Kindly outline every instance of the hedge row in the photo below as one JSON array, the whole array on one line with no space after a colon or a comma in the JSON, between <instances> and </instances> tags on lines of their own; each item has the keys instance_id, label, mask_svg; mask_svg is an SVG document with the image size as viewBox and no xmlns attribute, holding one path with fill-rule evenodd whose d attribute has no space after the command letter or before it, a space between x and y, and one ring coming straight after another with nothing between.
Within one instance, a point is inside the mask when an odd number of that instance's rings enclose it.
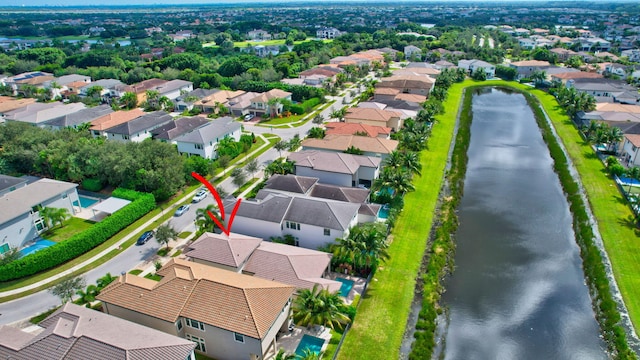
<instances>
[{"instance_id":1,"label":"hedge row","mask_svg":"<svg viewBox=\"0 0 640 360\"><path fill-rule=\"evenodd\" d=\"M73 236L69 239L16 260L0 267L0 282L15 280L41 272L60 265L85 253L104 242L155 208L156 204L154 196L148 193L140 193L132 190L122 189L116 189L111 195L133 201L131 203L100 222L95 224L86 230Z\"/></svg>"},{"instance_id":2,"label":"hedge row","mask_svg":"<svg viewBox=\"0 0 640 360\"><path fill-rule=\"evenodd\" d=\"M435 344L436 319L440 309L438 305L443 288L442 280L448 272L453 270L455 248L454 237L458 224L458 220L456 210L461 199L467 162L467 154L470 138L470 127L472 118L471 109L471 88L466 88L463 98L463 105L451 161L451 167L446 175L446 182L449 186L447 194L441 194L441 199L446 199L441 203L438 216L439 225L435 230L426 269L422 277L422 308L418 315L416 326L415 338L409 356L410 360L430 358L428 354L432 354Z\"/></svg>"},{"instance_id":3,"label":"hedge row","mask_svg":"<svg viewBox=\"0 0 640 360\"><path fill-rule=\"evenodd\" d=\"M319 104L320 104L320 99L316 97L309 99L299 104L294 104L289 107L289 111L290 111L295 114L300 115L301 115L309 111Z\"/></svg>"},{"instance_id":4,"label":"hedge row","mask_svg":"<svg viewBox=\"0 0 640 360\"><path fill-rule=\"evenodd\" d=\"M576 240L580 248L585 277L590 290L593 306L604 338L614 359L637 359L636 355L629 347L624 329L621 325L621 317L611 291L609 282L600 249L595 243L593 229L583 200L580 192L580 188L570 171L566 155L553 134L543 111L534 96L528 93L524 93L542 132L543 138L547 144L551 155L554 160L554 169L558 175L568 200L573 217L573 224Z\"/></svg>"}]
</instances>

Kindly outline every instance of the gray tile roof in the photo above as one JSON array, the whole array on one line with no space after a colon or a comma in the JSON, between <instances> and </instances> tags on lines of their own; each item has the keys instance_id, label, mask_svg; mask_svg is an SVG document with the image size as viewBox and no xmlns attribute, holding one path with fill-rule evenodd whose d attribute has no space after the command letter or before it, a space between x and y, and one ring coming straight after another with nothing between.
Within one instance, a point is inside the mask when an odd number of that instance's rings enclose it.
<instances>
[{"instance_id":1,"label":"gray tile roof","mask_svg":"<svg viewBox=\"0 0 640 360\"><path fill-rule=\"evenodd\" d=\"M317 183L319 179L314 177L297 176L289 174L287 175L283 175L275 174L268 179L264 187L265 189L269 189L286 191L296 193L304 194Z\"/></svg>"},{"instance_id":2,"label":"gray tile roof","mask_svg":"<svg viewBox=\"0 0 640 360\"><path fill-rule=\"evenodd\" d=\"M360 205L356 204L339 202L334 202L318 199L305 198L295 197L284 219L285 220L326 228L343 230L347 230L352 219L357 213Z\"/></svg>"},{"instance_id":3,"label":"gray tile roof","mask_svg":"<svg viewBox=\"0 0 640 360\"><path fill-rule=\"evenodd\" d=\"M24 179L6 175L0 174L0 192L1 192L19 184L28 182Z\"/></svg>"},{"instance_id":4,"label":"gray tile roof","mask_svg":"<svg viewBox=\"0 0 640 360\"><path fill-rule=\"evenodd\" d=\"M295 162L295 166L309 167L318 171L322 171L354 175L361 166L372 168L379 168L381 160L380 158L368 156L317 150L302 150L304 151L295 152L288 155L288 159Z\"/></svg>"},{"instance_id":5,"label":"gray tile roof","mask_svg":"<svg viewBox=\"0 0 640 360\"><path fill-rule=\"evenodd\" d=\"M40 204L61 194L77 187L79 185L71 183L49 179L42 179L24 187L19 188L0 197L0 225L8 221L31 211L32 207Z\"/></svg>"},{"instance_id":6,"label":"gray tile roof","mask_svg":"<svg viewBox=\"0 0 640 360\"><path fill-rule=\"evenodd\" d=\"M209 122L207 118L199 116L195 116L193 117L187 117L179 118L162 126L151 131L154 139L169 140L173 140L178 137L195 129Z\"/></svg>"},{"instance_id":7,"label":"gray tile roof","mask_svg":"<svg viewBox=\"0 0 640 360\"><path fill-rule=\"evenodd\" d=\"M293 199L294 198L284 195L280 195L272 194L272 195L259 201L255 201L248 199L242 201L238 209L236 216L240 216L248 218L263 220L263 221L280 223L283 219ZM235 199L232 201L226 201L224 205L225 207L225 212L230 214L235 204Z\"/></svg>"},{"instance_id":8,"label":"gray tile roof","mask_svg":"<svg viewBox=\"0 0 640 360\"><path fill-rule=\"evenodd\" d=\"M120 359L125 360L148 359L185 360L191 353L196 345L190 341L172 335L71 303L68 303L39 324L46 329L36 335L6 326L0 327L0 357L10 359L89 359L103 360Z\"/></svg>"},{"instance_id":9,"label":"gray tile roof","mask_svg":"<svg viewBox=\"0 0 640 360\"><path fill-rule=\"evenodd\" d=\"M88 89L95 86L99 86L103 88L104 89L112 89L119 85L124 85L120 80L114 79L101 79L90 83L80 89Z\"/></svg>"},{"instance_id":10,"label":"gray tile roof","mask_svg":"<svg viewBox=\"0 0 640 360\"><path fill-rule=\"evenodd\" d=\"M370 190L366 189L325 184L318 183L314 186L309 195L313 197L321 198L339 201L357 203L364 203L368 199Z\"/></svg>"},{"instance_id":11,"label":"gray tile roof","mask_svg":"<svg viewBox=\"0 0 640 360\"><path fill-rule=\"evenodd\" d=\"M173 121L173 117L164 111L156 111L141 116L124 123L105 130L108 133L131 135L163 125Z\"/></svg>"},{"instance_id":12,"label":"gray tile roof","mask_svg":"<svg viewBox=\"0 0 640 360\"><path fill-rule=\"evenodd\" d=\"M183 87L188 86L193 84L192 82L178 79L176 79L167 82L158 86L155 90L159 91L160 95L162 95L166 93L174 91Z\"/></svg>"},{"instance_id":13,"label":"gray tile roof","mask_svg":"<svg viewBox=\"0 0 640 360\"><path fill-rule=\"evenodd\" d=\"M205 232L198 239L188 246L184 252L187 257L208 261L214 263L236 268L243 264L260 244L263 239L234 233L228 235Z\"/></svg>"},{"instance_id":14,"label":"gray tile roof","mask_svg":"<svg viewBox=\"0 0 640 360\"><path fill-rule=\"evenodd\" d=\"M83 109L73 113L57 117L47 121L43 124L56 127L71 127L83 124L84 123L89 123L96 119L114 111L109 105L100 105L100 106L89 108Z\"/></svg>"},{"instance_id":15,"label":"gray tile roof","mask_svg":"<svg viewBox=\"0 0 640 360\"><path fill-rule=\"evenodd\" d=\"M186 94L182 95L177 98L176 97L176 101L183 101L187 97L195 97L199 99L201 99L216 92L221 91L218 89L204 89L198 88Z\"/></svg>"},{"instance_id":16,"label":"gray tile roof","mask_svg":"<svg viewBox=\"0 0 640 360\"><path fill-rule=\"evenodd\" d=\"M175 138L175 141L191 143L202 144L222 138L227 135L241 129L241 124L230 117L226 116L214 120L192 131Z\"/></svg>"}]
</instances>

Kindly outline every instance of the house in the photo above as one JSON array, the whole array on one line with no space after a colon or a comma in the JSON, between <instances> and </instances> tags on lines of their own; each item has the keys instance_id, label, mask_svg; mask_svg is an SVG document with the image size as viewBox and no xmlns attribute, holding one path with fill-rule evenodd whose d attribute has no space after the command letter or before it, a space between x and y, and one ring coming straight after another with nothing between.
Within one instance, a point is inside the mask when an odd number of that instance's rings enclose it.
<instances>
[{"instance_id":1,"label":"house","mask_svg":"<svg viewBox=\"0 0 640 360\"><path fill-rule=\"evenodd\" d=\"M32 86L36 88L44 88L44 84L53 80L54 80L53 74L40 71L34 71L32 72L27 72L23 73L7 78L3 80L4 85L9 86L13 91L13 95L17 95L21 93L21 89L26 86Z\"/></svg>"},{"instance_id":2,"label":"house","mask_svg":"<svg viewBox=\"0 0 640 360\"><path fill-rule=\"evenodd\" d=\"M229 111L233 116L243 116L249 114L252 103L252 100L262 94L261 93L255 92L244 92L239 95L229 99L226 104Z\"/></svg>"},{"instance_id":3,"label":"house","mask_svg":"<svg viewBox=\"0 0 640 360\"><path fill-rule=\"evenodd\" d=\"M624 78L627 74L629 70L631 67L616 63L607 63L605 66L605 74L616 75L614 76L622 77Z\"/></svg>"},{"instance_id":4,"label":"house","mask_svg":"<svg viewBox=\"0 0 640 360\"><path fill-rule=\"evenodd\" d=\"M174 104L175 110L180 112L188 110L192 110L196 102L220 90L217 89L204 89L198 88L188 92L182 94L173 100Z\"/></svg>"},{"instance_id":5,"label":"house","mask_svg":"<svg viewBox=\"0 0 640 360\"><path fill-rule=\"evenodd\" d=\"M379 174L381 159L377 157L350 154L335 152L312 150L305 150L288 154L288 160L295 162L295 174L301 176L314 177L319 179L323 183L351 187L362 185L370 187Z\"/></svg>"},{"instance_id":6,"label":"house","mask_svg":"<svg viewBox=\"0 0 640 360\"><path fill-rule=\"evenodd\" d=\"M77 359L83 358L120 360L137 359L182 360L195 360L194 350L195 346L193 342L144 326L71 303L67 303L38 324L39 328L36 332L23 330L9 326L0 326L0 357L8 359L29 359L44 358L52 360Z\"/></svg>"},{"instance_id":7,"label":"house","mask_svg":"<svg viewBox=\"0 0 640 360\"><path fill-rule=\"evenodd\" d=\"M24 246L29 242L37 238L40 233L48 228L40 214L39 210L46 207L67 209L72 216L76 212L72 203L80 201L76 190L77 184L49 179L41 179L25 186L18 187L0 197L0 245L0 254L11 248Z\"/></svg>"},{"instance_id":8,"label":"house","mask_svg":"<svg viewBox=\"0 0 640 360\"><path fill-rule=\"evenodd\" d=\"M66 86L69 84L76 82L82 82L86 84L90 84L92 81L91 77L89 76L77 74L68 74L70 75L66 75L55 78L55 79L48 83L49 85L54 82L61 86Z\"/></svg>"},{"instance_id":9,"label":"house","mask_svg":"<svg viewBox=\"0 0 640 360\"><path fill-rule=\"evenodd\" d=\"M368 108L359 107L355 108L349 108L344 116L344 121L347 123L356 123L390 128L394 131L400 130L402 126L401 114L398 112L375 108Z\"/></svg>"},{"instance_id":10,"label":"house","mask_svg":"<svg viewBox=\"0 0 640 360\"><path fill-rule=\"evenodd\" d=\"M184 93L188 93L193 91L193 82L177 79L175 79L159 85L152 90L158 91L160 97L164 96L170 99L170 100L174 100Z\"/></svg>"},{"instance_id":11,"label":"house","mask_svg":"<svg viewBox=\"0 0 640 360\"><path fill-rule=\"evenodd\" d=\"M281 175L275 174L268 179L263 189L260 190L259 197L264 197L266 193L273 192L282 193L295 196L300 196L346 202L358 204L360 207L358 211L358 223L366 223L376 221L378 213L381 207L379 204L372 204L368 202L370 190L363 186L355 187L334 185L319 182L320 178L295 175Z\"/></svg>"},{"instance_id":12,"label":"house","mask_svg":"<svg viewBox=\"0 0 640 360\"><path fill-rule=\"evenodd\" d=\"M294 286L298 289L311 289L316 284L332 292L340 289L341 283L323 277L329 272L331 257L329 253L282 244L264 241L260 238L231 233L228 236L224 234L204 233L185 250L185 254L190 260L207 265L241 273Z\"/></svg>"},{"instance_id":13,"label":"house","mask_svg":"<svg viewBox=\"0 0 640 360\"><path fill-rule=\"evenodd\" d=\"M282 237L286 235L292 235L295 239L295 245L310 249L316 249L331 243L337 238L347 237L350 229L358 223L358 211L361 205L357 204L307 197L300 197L270 192L259 192L255 199L244 199L239 206L233 224L234 231L238 233L261 238ZM235 199L225 199L225 212L230 213L235 205Z\"/></svg>"},{"instance_id":14,"label":"house","mask_svg":"<svg viewBox=\"0 0 640 360\"><path fill-rule=\"evenodd\" d=\"M43 123L42 126L53 130L59 130L65 128L71 128L76 129L83 124L88 124L97 119L113 112L112 108L108 105L101 105L95 107L82 109L76 112L54 118Z\"/></svg>"},{"instance_id":15,"label":"house","mask_svg":"<svg viewBox=\"0 0 640 360\"><path fill-rule=\"evenodd\" d=\"M221 360L252 359L265 359L277 354L276 334L287 329L289 322L291 299L295 287L280 283L216 268L211 266L173 258L156 273L163 278L157 281L128 274L123 275L102 290L97 299L102 301L104 312L196 343L196 352Z\"/></svg>"},{"instance_id":16,"label":"house","mask_svg":"<svg viewBox=\"0 0 640 360\"><path fill-rule=\"evenodd\" d=\"M197 128L174 139L181 154L196 155L209 159L213 159L217 158L216 148L219 141L227 137L232 137L235 141L239 141L241 134L241 124L237 122L232 118L227 116L215 119Z\"/></svg>"},{"instance_id":17,"label":"house","mask_svg":"<svg viewBox=\"0 0 640 360\"><path fill-rule=\"evenodd\" d=\"M404 52L403 50L406 59L411 59L415 57L419 59L421 57L422 51L419 47L413 45L409 45L404 47Z\"/></svg>"},{"instance_id":18,"label":"house","mask_svg":"<svg viewBox=\"0 0 640 360\"><path fill-rule=\"evenodd\" d=\"M568 81L576 79L599 79L604 77L603 75L592 72L580 71L569 71L560 73L550 74L551 81L559 81L566 85ZM570 69L565 69L568 70Z\"/></svg>"},{"instance_id":19,"label":"house","mask_svg":"<svg viewBox=\"0 0 640 360\"><path fill-rule=\"evenodd\" d=\"M549 50L551 53L556 55L560 61L564 62L568 60L570 57L578 55L577 54L577 53L571 50L562 48L554 48Z\"/></svg>"},{"instance_id":20,"label":"house","mask_svg":"<svg viewBox=\"0 0 640 360\"><path fill-rule=\"evenodd\" d=\"M87 96L91 88L100 88L100 96L103 98L107 98L118 97L122 96L123 92L122 93L117 89L121 89L126 86L120 80L112 79L100 79L84 86L79 89L79 95L83 96Z\"/></svg>"},{"instance_id":21,"label":"house","mask_svg":"<svg viewBox=\"0 0 640 360\"><path fill-rule=\"evenodd\" d=\"M247 33L247 38L251 40L270 40L272 39L272 35L266 31L259 29L255 29L250 31Z\"/></svg>"},{"instance_id":22,"label":"house","mask_svg":"<svg viewBox=\"0 0 640 360\"><path fill-rule=\"evenodd\" d=\"M116 111L105 115L92 121L91 125L89 129L93 137L97 137L102 136L106 137L105 131L108 129L127 122L139 117L145 114L143 110L138 108L126 111Z\"/></svg>"},{"instance_id":23,"label":"house","mask_svg":"<svg viewBox=\"0 0 640 360\"><path fill-rule=\"evenodd\" d=\"M248 110L250 113L259 116L266 114L272 116L280 114L283 108L283 104L279 100L286 100L291 101L291 93L278 89L272 89L251 99L251 104Z\"/></svg>"},{"instance_id":24,"label":"house","mask_svg":"<svg viewBox=\"0 0 640 360\"><path fill-rule=\"evenodd\" d=\"M138 103L146 102L146 90L154 90L169 82L165 80L153 78L146 80L130 85L124 85L116 86L115 90L116 90L120 98L124 93L128 92L136 94Z\"/></svg>"},{"instance_id":25,"label":"house","mask_svg":"<svg viewBox=\"0 0 640 360\"><path fill-rule=\"evenodd\" d=\"M492 78L495 77L495 66L482 60L477 60L474 59L470 60L460 60L457 66L467 71L469 75L471 75L480 69L483 69L488 78Z\"/></svg>"},{"instance_id":26,"label":"house","mask_svg":"<svg viewBox=\"0 0 640 360\"><path fill-rule=\"evenodd\" d=\"M24 107L28 105L36 103L36 99L30 98L16 98L5 96L0 96L0 119L4 119L4 114L11 111Z\"/></svg>"},{"instance_id":27,"label":"house","mask_svg":"<svg viewBox=\"0 0 640 360\"><path fill-rule=\"evenodd\" d=\"M229 103L229 99L235 98L247 92L240 90L233 91L227 90L219 90L206 96L199 100L194 103L194 107L198 108L204 113L218 113L220 106L228 107Z\"/></svg>"},{"instance_id":28,"label":"house","mask_svg":"<svg viewBox=\"0 0 640 360\"><path fill-rule=\"evenodd\" d=\"M5 113L4 118L5 121L17 121L31 124L32 125L41 126L46 122L55 118L76 112L86 108L85 104L79 103L64 104L61 102L54 102L50 103L33 103L25 106Z\"/></svg>"},{"instance_id":29,"label":"house","mask_svg":"<svg viewBox=\"0 0 640 360\"><path fill-rule=\"evenodd\" d=\"M640 166L640 158L637 156L640 151L640 134L625 134L624 137L623 144L620 151L621 157L626 164L626 165L631 167L636 166Z\"/></svg>"},{"instance_id":30,"label":"house","mask_svg":"<svg viewBox=\"0 0 640 360\"><path fill-rule=\"evenodd\" d=\"M640 49L628 49L630 50L625 50L621 51L621 56L625 57L626 56L630 62L640 62Z\"/></svg>"},{"instance_id":31,"label":"house","mask_svg":"<svg viewBox=\"0 0 640 360\"><path fill-rule=\"evenodd\" d=\"M159 141L175 144L175 139L180 136L189 132L209 122L207 118L200 116L195 116L193 117L183 117L167 123L151 131L152 138Z\"/></svg>"},{"instance_id":32,"label":"house","mask_svg":"<svg viewBox=\"0 0 640 360\"><path fill-rule=\"evenodd\" d=\"M419 95L428 96L435 84L435 80L429 76L425 75L393 75L389 77L383 77L375 85L376 88L390 88L398 90L401 93L417 94Z\"/></svg>"},{"instance_id":33,"label":"house","mask_svg":"<svg viewBox=\"0 0 640 360\"><path fill-rule=\"evenodd\" d=\"M110 140L123 141L140 142L152 136L151 131L160 127L173 121L173 117L164 111L154 111L156 112L146 113L129 121L125 122L104 130L104 135Z\"/></svg>"},{"instance_id":34,"label":"house","mask_svg":"<svg viewBox=\"0 0 640 360\"><path fill-rule=\"evenodd\" d=\"M302 141L302 146L303 150L320 150L336 152L344 152L351 148L357 149L363 152L363 155L368 156L386 158L388 154L395 150L398 146L398 141L394 140L351 135L326 135L324 139L306 139Z\"/></svg>"},{"instance_id":35,"label":"house","mask_svg":"<svg viewBox=\"0 0 640 360\"><path fill-rule=\"evenodd\" d=\"M343 34L344 33L340 31L335 28L331 27L323 27L317 30L316 31L316 37L320 39L333 39Z\"/></svg>"},{"instance_id":36,"label":"house","mask_svg":"<svg viewBox=\"0 0 640 360\"><path fill-rule=\"evenodd\" d=\"M535 72L540 71L544 71L551 66L548 61L531 60L526 60L524 61L519 61L510 63L509 66L517 71L516 79L520 79L527 78Z\"/></svg>"},{"instance_id":37,"label":"house","mask_svg":"<svg viewBox=\"0 0 640 360\"><path fill-rule=\"evenodd\" d=\"M354 123L330 122L325 124L326 134L331 135L331 134L340 135L357 135L373 137L389 138L392 129L388 127L370 125L362 123Z\"/></svg>"},{"instance_id":38,"label":"house","mask_svg":"<svg viewBox=\"0 0 640 360\"><path fill-rule=\"evenodd\" d=\"M640 106L616 103L596 103L596 108L594 111L586 112L580 112L576 115L577 121L579 125L588 125L593 120L600 122L605 122L612 126L618 127L625 133L630 133L640 121Z\"/></svg>"},{"instance_id":39,"label":"house","mask_svg":"<svg viewBox=\"0 0 640 360\"><path fill-rule=\"evenodd\" d=\"M600 79L590 79L578 78L566 82L567 87L573 87L578 91L587 93L595 97L598 102L616 102L626 104L636 104L640 99L640 95L635 87L628 85L624 80L616 80L604 78Z\"/></svg>"}]
</instances>

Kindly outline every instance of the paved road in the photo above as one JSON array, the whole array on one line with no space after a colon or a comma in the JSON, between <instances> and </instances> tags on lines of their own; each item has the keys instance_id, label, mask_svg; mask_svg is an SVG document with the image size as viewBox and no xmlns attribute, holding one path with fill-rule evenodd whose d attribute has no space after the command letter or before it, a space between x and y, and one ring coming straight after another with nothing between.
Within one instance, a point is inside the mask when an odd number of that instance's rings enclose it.
<instances>
[{"instance_id":1,"label":"paved road","mask_svg":"<svg viewBox=\"0 0 640 360\"><path fill-rule=\"evenodd\" d=\"M144 246L132 246L104 264L99 266L83 275L86 280L87 284L91 284L108 272L115 276L134 268L143 262L149 262L160 247L155 238L150 240ZM0 303L0 325L13 323L25 320L60 304L60 299L43 290L32 295L8 302ZM179 232L186 231L195 231L195 214L197 209L215 203L214 197L210 194L199 203L191 205L189 210L180 217L173 217L167 221L175 229ZM247 131L251 131L257 134L272 133L281 137L284 141L288 141L297 134L303 139L310 128L316 125L310 121L300 127L292 128L269 128L249 125L245 127ZM286 156L287 152L278 153L275 149L271 148L257 158L262 169L280 156ZM322 112L323 117L328 120L332 111L343 108L342 97L332 97L337 101ZM217 186L229 194L233 193L238 187L234 185L230 177ZM174 212L177 205L164 211Z\"/></svg>"}]
</instances>

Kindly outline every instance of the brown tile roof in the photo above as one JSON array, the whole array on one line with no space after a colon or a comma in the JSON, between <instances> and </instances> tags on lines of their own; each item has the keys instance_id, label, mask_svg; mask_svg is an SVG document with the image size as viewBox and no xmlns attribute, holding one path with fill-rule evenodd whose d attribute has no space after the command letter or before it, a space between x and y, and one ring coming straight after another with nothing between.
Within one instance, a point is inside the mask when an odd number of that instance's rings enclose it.
<instances>
[{"instance_id":1,"label":"brown tile roof","mask_svg":"<svg viewBox=\"0 0 640 360\"><path fill-rule=\"evenodd\" d=\"M311 289L316 283L332 292L337 291L341 288L341 283L333 280L323 278L323 275L328 268L332 255L324 252L293 246L269 242L263 242L252 254L243 271L264 279L277 281L295 286L298 289Z\"/></svg>"},{"instance_id":2,"label":"brown tile roof","mask_svg":"<svg viewBox=\"0 0 640 360\"><path fill-rule=\"evenodd\" d=\"M17 99L12 97L4 96L0 96L0 113L2 113L14 110L34 103L37 101L33 98L25 98Z\"/></svg>"},{"instance_id":3,"label":"brown tile roof","mask_svg":"<svg viewBox=\"0 0 640 360\"><path fill-rule=\"evenodd\" d=\"M55 76L50 76L46 75L48 76L38 76L16 81L16 84L22 84L27 85L25 84L34 85L39 85L45 83L45 82L55 80Z\"/></svg>"},{"instance_id":4,"label":"brown tile roof","mask_svg":"<svg viewBox=\"0 0 640 360\"><path fill-rule=\"evenodd\" d=\"M596 111L609 112L614 112L631 113L640 114L640 106L638 105L625 104L615 103L596 103Z\"/></svg>"},{"instance_id":5,"label":"brown tile roof","mask_svg":"<svg viewBox=\"0 0 640 360\"><path fill-rule=\"evenodd\" d=\"M426 96L415 94L400 93L394 97L395 100L399 100L411 102L422 103L426 101Z\"/></svg>"},{"instance_id":6,"label":"brown tile roof","mask_svg":"<svg viewBox=\"0 0 640 360\"><path fill-rule=\"evenodd\" d=\"M157 273L164 278L158 282L142 278L149 286L142 287L131 282L132 275L126 274L101 291L98 299L108 304L112 304L167 321L174 322L181 316L197 320L216 327L235 332L257 339L263 339L289 300L295 289L291 286L179 259L172 259Z\"/></svg>"},{"instance_id":7,"label":"brown tile roof","mask_svg":"<svg viewBox=\"0 0 640 360\"><path fill-rule=\"evenodd\" d=\"M206 104L209 106L213 106L217 103L225 104L229 99L234 98L243 94L246 92L241 90L234 91L224 90L220 90L195 102L194 105L202 105Z\"/></svg>"},{"instance_id":8,"label":"brown tile roof","mask_svg":"<svg viewBox=\"0 0 640 360\"><path fill-rule=\"evenodd\" d=\"M138 94L144 93L147 90L151 90L168 82L167 80L154 78L146 80L130 85L124 86L122 91L128 92L132 92Z\"/></svg>"},{"instance_id":9,"label":"brown tile roof","mask_svg":"<svg viewBox=\"0 0 640 360\"><path fill-rule=\"evenodd\" d=\"M397 112L374 108L362 108L349 108L344 116L345 122L356 122L360 120L373 121L378 121L385 124L391 119L395 117L399 118L401 114Z\"/></svg>"},{"instance_id":10,"label":"brown tile roof","mask_svg":"<svg viewBox=\"0 0 640 360\"><path fill-rule=\"evenodd\" d=\"M511 65L518 67L547 67L551 65L548 61L530 60L523 60L525 61L512 62Z\"/></svg>"},{"instance_id":11,"label":"brown tile roof","mask_svg":"<svg viewBox=\"0 0 640 360\"><path fill-rule=\"evenodd\" d=\"M344 151L352 146L366 152L384 154L388 154L397 148L398 144L398 141L388 139L349 135L328 135L323 139L306 139L302 141L302 146L308 148L313 148L337 151Z\"/></svg>"},{"instance_id":12,"label":"brown tile roof","mask_svg":"<svg viewBox=\"0 0 640 360\"><path fill-rule=\"evenodd\" d=\"M603 75L591 72L579 71L577 72L573 72L559 73L551 75L552 78L564 79L568 80L571 79L586 78L590 79L599 78L603 78Z\"/></svg>"},{"instance_id":13,"label":"brown tile roof","mask_svg":"<svg viewBox=\"0 0 640 360\"><path fill-rule=\"evenodd\" d=\"M382 126L377 126L359 123L352 123L332 122L325 125L326 129L326 134L331 135L331 134L342 135L354 135L357 133L365 133L371 137L377 137L381 135L389 136L391 132L391 128Z\"/></svg>"},{"instance_id":14,"label":"brown tile roof","mask_svg":"<svg viewBox=\"0 0 640 360\"><path fill-rule=\"evenodd\" d=\"M338 72L330 70L329 69L316 67L317 68L310 69L299 73L300 78L301 77L307 77L315 75L322 75L328 77L332 77L336 75L339 71Z\"/></svg>"},{"instance_id":15,"label":"brown tile roof","mask_svg":"<svg viewBox=\"0 0 640 360\"><path fill-rule=\"evenodd\" d=\"M626 134L623 136L635 146L638 147L640 147L640 134Z\"/></svg>"},{"instance_id":16,"label":"brown tile roof","mask_svg":"<svg viewBox=\"0 0 640 360\"><path fill-rule=\"evenodd\" d=\"M71 303L68 303L40 323L44 330L36 335L6 326L0 328L0 357L16 359L76 359L117 360L150 359L173 360L182 360L191 354L195 346L192 342L172 335Z\"/></svg>"},{"instance_id":17,"label":"brown tile roof","mask_svg":"<svg viewBox=\"0 0 640 360\"><path fill-rule=\"evenodd\" d=\"M187 247L185 254L187 257L199 259L231 267L237 268L244 264L251 254L259 245L263 239L234 233L230 233L229 235L204 232L197 240Z\"/></svg>"},{"instance_id":18,"label":"brown tile roof","mask_svg":"<svg viewBox=\"0 0 640 360\"><path fill-rule=\"evenodd\" d=\"M377 87L379 88L375 88L374 93L376 95L396 95L400 93L402 91L399 89L393 88Z\"/></svg>"},{"instance_id":19,"label":"brown tile roof","mask_svg":"<svg viewBox=\"0 0 640 360\"><path fill-rule=\"evenodd\" d=\"M278 89L272 89L257 96L251 99L251 102L260 102L265 103L269 101L271 99L280 98L286 98L292 95L291 93Z\"/></svg>"},{"instance_id":20,"label":"brown tile roof","mask_svg":"<svg viewBox=\"0 0 640 360\"><path fill-rule=\"evenodd\" d=\"M94 120L91 124L90 130L95 130L99 131L108 129L115 126L125 123L132 120L145 114L143 110L137 108L132 110L126 111L116 111Z\"/></svg>"},{"instance_id":21,"label":"brown tile roof","mask_svg":"<svg viewBox=\"0 0 640 360\"><path fill-rule=\"evenodd\" d=\"M398 75L379 79L381 82L376 83L376 87L388 87L402 89L431 89L436 81L428 76L420 75Z\"/></svg>"}]
</instances>

